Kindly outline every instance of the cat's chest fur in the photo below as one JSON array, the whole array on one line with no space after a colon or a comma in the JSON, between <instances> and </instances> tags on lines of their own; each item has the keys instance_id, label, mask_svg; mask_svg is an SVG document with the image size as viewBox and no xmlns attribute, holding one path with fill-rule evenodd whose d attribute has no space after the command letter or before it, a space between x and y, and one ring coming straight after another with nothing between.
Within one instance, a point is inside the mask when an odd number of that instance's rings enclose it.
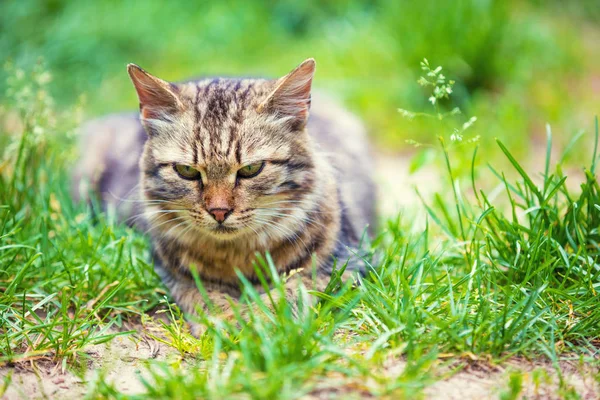
<instances>
[{"instance_id":1,"label":"cat's chest fur","mask_svg":"<svg viewBox=\"0 0 600 400\"><path fill-rule=\"evenodd\" d=\"M249 253L237 251L220 250L208 246L205 248L183 250L180 255L182 268L195 269L201 277L211 280L217 280L228 282L234 282L237 280L236 269L245 276L253 276L253 265L256 260L256 255Z\"/></svg>"},{"instance_id":2,"label":"cat's chest fur","mask_svg":"<svg viewBox=\"0 0 600 400\"><path fill-rule=\"evenodd\" d=\"M336 212L339 202L335 191L326 203L318 205L317 217L313 218L302 226L298 223L293 235L276 240L271 239L268 235L257 234L242 241L216 241L204 235L198 234L182 235L174 234L169 237L158 235L153 240L155 251L167 268L178 269L186 274L190 274L194 269L209 287L212 281L238 286L240 274L257 284L256 269L261 263L257 258L264 259L267 254L273 264L282 275L303 269L321 268L331 260L327 255L331 255L340 243L339 238L341 227L341 213Z\"/></svg>"}]
</instances>

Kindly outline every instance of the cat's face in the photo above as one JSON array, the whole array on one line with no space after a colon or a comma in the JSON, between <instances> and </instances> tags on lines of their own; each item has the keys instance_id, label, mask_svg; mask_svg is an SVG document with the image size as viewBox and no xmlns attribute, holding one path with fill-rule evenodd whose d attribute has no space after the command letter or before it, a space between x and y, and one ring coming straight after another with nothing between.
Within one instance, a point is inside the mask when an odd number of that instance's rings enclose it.
<instances>
[{"instance_id":1,"label":"cat's face","mask_svg":"<svg viewBox=\"0 0 600 400\"><path fill-rule=\"evenodd\" d=\"M139 96L142 122L149 136L142 159L142 188L146 202L146 213L152 229L166 235L175 236L198 232L223 240L230 240L245 235L265 234L271 237L290 237L294 235L293 224L306 218L306 207L310 202L315 173L310 141L304 128L308 114L311 81L314 71L314 61L307 60L288 75L276 81L220 79L173 85L152 76L135 66L130 65L129 71Z\"/></svg>"}]
</instances>

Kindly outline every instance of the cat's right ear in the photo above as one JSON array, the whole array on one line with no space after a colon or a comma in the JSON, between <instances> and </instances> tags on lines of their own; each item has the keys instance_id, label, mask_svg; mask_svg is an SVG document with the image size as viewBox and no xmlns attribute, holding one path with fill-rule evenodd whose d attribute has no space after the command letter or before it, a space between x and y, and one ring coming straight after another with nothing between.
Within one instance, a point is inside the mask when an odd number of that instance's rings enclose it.
<instances>
[{"instance_id":1,"label":"cat's right ear","mask_svg":"<svg viewBox=\"0 0 600 400\"><path fill-rule=\"evenodd\" d=\"M128 64L127 69L130 77L136 90L139 100L142 119L160 119L177 113L183 109L183 105L178 96L176 87L169 83L151 75L135 64Z\"/></svg>"}]
</instances>

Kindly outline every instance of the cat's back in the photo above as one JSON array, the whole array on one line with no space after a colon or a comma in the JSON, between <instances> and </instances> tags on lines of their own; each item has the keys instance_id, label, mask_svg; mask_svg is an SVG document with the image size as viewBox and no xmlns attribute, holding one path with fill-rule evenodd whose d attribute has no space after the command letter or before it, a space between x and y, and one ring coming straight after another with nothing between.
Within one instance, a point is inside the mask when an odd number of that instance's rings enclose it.
<instances>
[{"instance_id":1,"label":"cat's back","mask_svg":"<svg viewBox=\"0 0 600 400\"><path fill-rule=\"evenodd\" d=\"M333 166L335 171L335 177L341 200L342 214L346 216L357 231L362 231L365 225L373 226L375 222L375 187L372 176L373 164L366 128L358 117L353 114L332 97L326 93L314 91L311 101L311 109L307 127L310 135L314 138L317 144L317 151L322 152Z\"/></svg>"},{"instance_id":2,"label":"cat's back","mask_svg":"<svg viewBox=\"0 0 600 400\"><path fill-rule=\"evenodd\" d=\"M73 196L76 201L88 199L90 193L95 193L99 198L103 211L115 212L119 220L123 220L132 225L140 222L142 218L133 219L143 211L139 199L138 186L140 177L139 162L147 136L139 120L139 114L135 112L113 114L88 121L79 130L81 137L81 156L73 177Z\"/></svg>"}]
</instances>

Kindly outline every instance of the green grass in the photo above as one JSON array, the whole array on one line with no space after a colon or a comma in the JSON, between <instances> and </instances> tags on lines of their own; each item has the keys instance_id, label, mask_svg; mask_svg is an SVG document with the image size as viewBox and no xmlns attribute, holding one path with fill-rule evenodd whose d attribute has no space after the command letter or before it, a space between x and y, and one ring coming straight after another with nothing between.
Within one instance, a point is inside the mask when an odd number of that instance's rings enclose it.
<instances>
[{"instance_id":1,"label":"green grass","mask_svg":"<svg viewBox=\"0 0 600 400\"><path fill-rule=\"evenodd\" d=\"M102 217L94 222L87 209L73 205L70 199L68 165L72 162L73 148L70 138L54 128L57 123L62 129L69 124L53 108L51 99L46 94L42 71L37 69L31 76L34 88L19 88L19 80L14 81L15 96L10 111L20 116L22 123L21 130L14 135L2 135L3 150L0 179L0 319L2 338L0 342L0 363L50 354L56 360L70 361L76 358L84 346L109 340L115 335L105 333L110 326L122 324L121 315L139 313L154 307L163 293L151 265L146 241L126 228L109 223Z\"/></svg>"},{"instance_id":2,"label":"green grass","mask_svg":"<svg viewBox=\"0 0 600 400\"><path fill-rule=\"evenodd\" d=\"M582 179L564 175L566 157L551 160L552 136L548 130L546 160L532 175L513 153L513 147L497 141L497 151L505 156L510 171L483 166L474 145L441 138L433 148L448 179L444 192L424 201L425 227L414 224L414 214L385 221L371 246L377 262L356 287L341 287L335 279L314 309L301 300L299 318L285 302L268 307L250 290L247 297L259 306L251 309L250 318L231 323L204 316L208 331L198 340L189 336L177 307L164 302L165 291L152 269L147 240L139 233L116 224L101 214L92 219L87 208L71 203L68 180L76 153L70 129L75 111L58 109L47 92L47 80L40 66L23 78L15 71L9 83L11 96L4 104L3 116L16 113L21 121L0 136L3 151L0 172L0 363L10 364L44 358L80 373L86 368L86 346L131 334L124 322L148 320L150 310L168 313L168 320L159 323L161 334L156 337L178 351L178 358L142 366L150 375L140 375L146 393L138 397L163 398L232 397L271 398L294 398L313 391L351 390L356 395L366 394L415 397L439 377L440 368L460 369L465 357L500 362L514 355L548 359L557 366L560 359L578 357L597 366L600 331L600 311L597 306L600 286L600 189L597 179L599 124L593 132L575 137L573 141L587 139L594 145L577 157L584 168ZM99 373L88 389L89 398L128 398ZM509 378L505 398L514 398L522 386L518 373ZM385 365L400 359L407 367L392 375ZM572 393L567 383L561 380L561 393ZM262 265L267 272L273 268L267 256ZM467 152L469 168L464 167Z\"/></svg>"}]
</instances>

